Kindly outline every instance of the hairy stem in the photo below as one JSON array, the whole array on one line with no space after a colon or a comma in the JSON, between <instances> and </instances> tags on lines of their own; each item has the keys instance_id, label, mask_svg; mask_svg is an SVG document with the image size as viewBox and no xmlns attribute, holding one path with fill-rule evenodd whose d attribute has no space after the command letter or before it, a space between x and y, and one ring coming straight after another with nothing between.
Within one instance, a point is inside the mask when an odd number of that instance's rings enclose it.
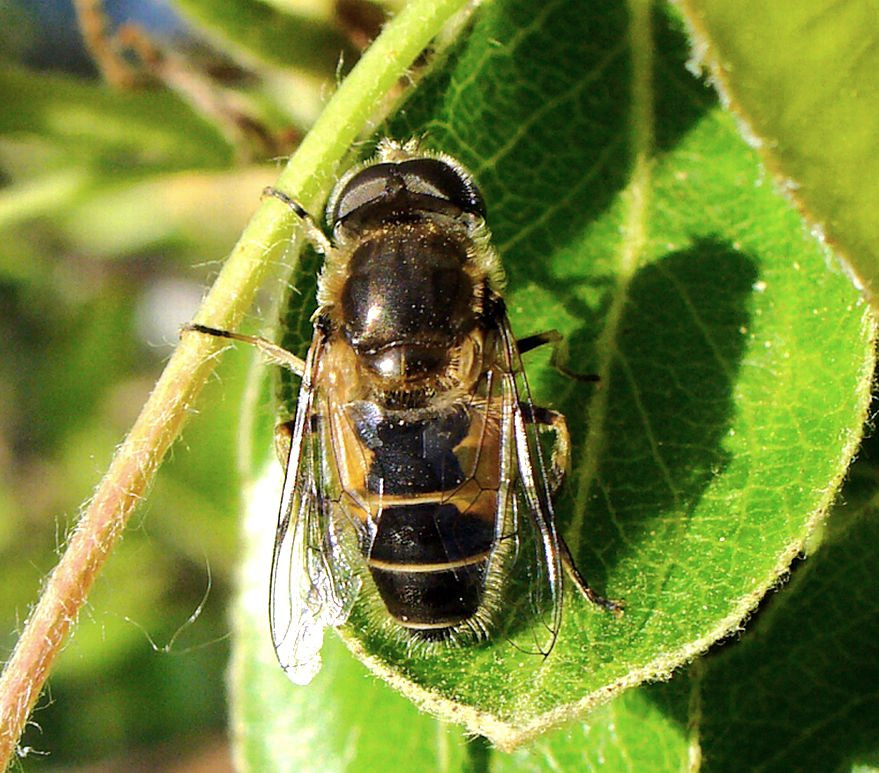
<instances>
[{"instance_id":1,"label":"hairy stem","mask_svg":"<svg viewBox=\"0 0 879 773\"><path fill-rule=\"evenodd\" d=\"M0 680L0 762L5 767L14 752L32 706L39 695L50 668L97 575L179 431L189 409L216 364L220 341L201 335L184 335L128 436L117 451L109 469L83 511L62 558L49 577ZM388 25L341 86L280 177L278 185L312 210L329 188L339 161L409 66L455 13L466 5L465 0L415 0ZM199 310L197 321L214 327L231 328L238 326L269 266L279 259L288 243L293 220L277 199L266 199L249 223Z\"/></svg>"}]
</instances>

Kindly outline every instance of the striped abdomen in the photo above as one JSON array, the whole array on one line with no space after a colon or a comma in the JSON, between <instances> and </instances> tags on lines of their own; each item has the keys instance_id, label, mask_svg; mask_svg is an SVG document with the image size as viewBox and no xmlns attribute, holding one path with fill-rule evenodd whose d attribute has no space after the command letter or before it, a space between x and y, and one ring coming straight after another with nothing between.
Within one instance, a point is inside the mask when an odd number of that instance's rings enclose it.
<instances>
[{"instance_id":1,"label":"striped abdomen","mask_svg":"<svg viewBox=\"0 0 879 773\"><path fill-rule=\"evenodd\" d=\"M360 403L354 425L360 441L370 452L367 472L360 493L376 523L371 542L364 550L366 561L377 588L390 614L413 634L426 639L441 639L476 615L483 601L489 556L495 540L495 517L497 498L497 461L484 441L483 422L462 407L422 419L412 412L383 412L373 403Z\"/></svg>"}]
</instances>

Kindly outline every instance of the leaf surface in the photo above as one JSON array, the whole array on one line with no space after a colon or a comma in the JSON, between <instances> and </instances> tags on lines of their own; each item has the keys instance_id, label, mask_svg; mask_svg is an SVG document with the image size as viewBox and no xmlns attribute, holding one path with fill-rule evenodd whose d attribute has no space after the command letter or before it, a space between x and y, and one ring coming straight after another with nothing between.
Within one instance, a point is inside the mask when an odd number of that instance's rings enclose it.
<instances>
[{"instance_id":1,"label":"leaf surface","mask_svg":"<svg viewBox=\"0 0 879 773\"><path fill-rule=\"evenodd\" d=\"M337 65L341 51L346 51L351 57L353 47L330 25L313 16L284 13L259 0L241 0L233 4L223 3L212 0L175 0L175 4L182 13L196 22L205 31L219 39L227 50L235 51L241 56L276 65L284 65L323 75Z\"/></svg>"},{"instance_id":2,"label":"leaf surface","mask_svg":"<svg viewBox=\"0 0 879 773\"><path fill-rule=\"evenodd\" d=\"M765 3L751 0L730 3L719 0L682 0L681 5L694 31L698 58L724 93L733 112L743 121L760 155L810 221L845 258L874 306L879 305L879 235L875 226L875 214L879 201L879 155L874 151L879 130L879 34L874 5L856 0L828 3L816 0Z\"/></svg>"},{"instance_id":3,"label":"leaf surface","mask_svg":"<svg viewBox=\"0 0 879 773\"><path fill-rule=\"evenodd\" d=\"M418 89L386 130L395 137L426 136L426 145L455 155L473 172L488 202L488 220L509 275L508 305L514 330L521 336L555 327L567 337L573 370L601 375L599 388L565 378L547 366L546 352L526 358L535 401L566 413L574 440L572 472L555 510L580 567L600 593L628 602L622 620L600 613L569 592L561 636L547 660L513 647L511 638L533 622L501 609L494 638L476 646L417 652L373 625L360 607L342 635L367 663L420 705L508 749L606 701L629 686L666 675L736 627L786 569L829 506L861 436L873 365L872 318L843 274L805 232L797 213L774 191L728 115L685 69L687 46L674 20L643 5L546 3L536 13L531 3L507 0L483 6L468 39ZM288 341L302 339L311 307L307 285L288 310ZM357 693L342 688L336 701L358 701Z\"/></svg>"},{"instance_id":4,"label":"leaf surface","mask_svg":"<svg viewBox=\"0 0 879 773\"><path fill-rule=\"evenodd\" d=\"M700 697L699 738L706 771L736 770L874 769L879 756L876 728L879 717L879 607L876 600L877 577L876 552L879 541L879 524L874 442L871 462L857 464L845 489L845 501L834 510L817 553L799 566L785 591L773 596L739 646L724 648L697 671L696 688Z\"/></svg>"},{"instance_id":5,"label":"leaf surface","mask_svg":"<svg viewBox=\"0 0 879 773\"><path fill-rule=\"evenodd\" d=\"M586 721L549 733L508 756L494 755L492 770L683 770L698 765L702 771L874 769L879 750L875 729L879 710L876 642L879 637L879 604L876 599L877 573L874 559L879 539L875 437L867 441L826 526L813 536L806 559L796 563L791 581L768 598L745 633L726 642L665 684L641 686L590 713Z\"/></svg>"},{"instance_id":6,"label":"leaf surface","mask_svg":"<svg viewBox=\"0 0 879 773\"><path fill-rule=\"evenodd\" d=\"M508 755L497 753L492 758L492 772L499 773L588 770L637 771L672 771L691 770L691 735L688 729L688 681L676 678L671 684L643 686L628 691L590 713L587 719L550 732Z\"/></svg>"}]
</instances>

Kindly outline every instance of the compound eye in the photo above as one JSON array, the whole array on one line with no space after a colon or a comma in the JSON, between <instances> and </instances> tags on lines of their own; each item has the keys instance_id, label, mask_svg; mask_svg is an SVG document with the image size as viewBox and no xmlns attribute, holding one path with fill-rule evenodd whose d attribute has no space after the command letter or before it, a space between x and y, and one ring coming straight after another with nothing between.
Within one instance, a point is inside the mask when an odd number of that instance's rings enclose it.
<instances>
[{"instance_id":1,"label":"compound eye","mask_svg":"<svg viewBox=\"0 0 879 773\"><path fill-rule=\"evenodd\" d=\"M426 158L418 158L402 162L397 165L405 181L406 188L413 193L424 194L447 200L463 211L485 218L486 213L484 201L480 192L469 175L440 159Z\"/></svg>"},{"instance_id":2,"label":"compound eye","mask_svg":"<svg viewBox=\"0 0 879 773\"><path fill-rule=\"evenodd\" d=\"M367 167L353 176L337 196L331 214L330 220L333 225L364 205L379 199L385 194L390 180L394 175L393 171L397 164L391 163L379 163Z\"/></svg>"},{"instance_id":3,"label":"compound eye","mask_svg":"<svg viewBox=\"0 0 879 773\"><path fill-rule=\"evenodd\" d=\"M329 220L334 225L364 206L380 202L403 192L411 194L413 203L417 201L420 208L433 209L429 202L433 199L440 211L450 205L460 211L470 213L484 218L486 214L484 202L481 194L469 176L442 160L430 158L416 158L397 163L389 162L375 164L365 168L351 177L336 196Z\"/></svg>"}]
</instances>

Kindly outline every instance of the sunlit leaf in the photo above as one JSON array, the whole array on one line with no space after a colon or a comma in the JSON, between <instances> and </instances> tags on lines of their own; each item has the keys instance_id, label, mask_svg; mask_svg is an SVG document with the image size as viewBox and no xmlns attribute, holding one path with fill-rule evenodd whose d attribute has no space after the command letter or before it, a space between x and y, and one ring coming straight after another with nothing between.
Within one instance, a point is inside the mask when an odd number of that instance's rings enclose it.
<instances>
[{"instance_id":1,"label":"sunlit leaf","mask_svg":"<svg viewBox=\"0 0 879 773\"><path fill-rule=\"evenodd\" d=\"M879 200L879 158L874 148L879 129L879 34L874 5L857 0L829 3L818 0L775 2L726 2L715 0L682 0L681 5L693 27L697 57L724 93L731 110L741 119L760 155L810 221L847 260L875 308L879 303L879 236L874 222Z\"/></svg>"}]
</instances>

